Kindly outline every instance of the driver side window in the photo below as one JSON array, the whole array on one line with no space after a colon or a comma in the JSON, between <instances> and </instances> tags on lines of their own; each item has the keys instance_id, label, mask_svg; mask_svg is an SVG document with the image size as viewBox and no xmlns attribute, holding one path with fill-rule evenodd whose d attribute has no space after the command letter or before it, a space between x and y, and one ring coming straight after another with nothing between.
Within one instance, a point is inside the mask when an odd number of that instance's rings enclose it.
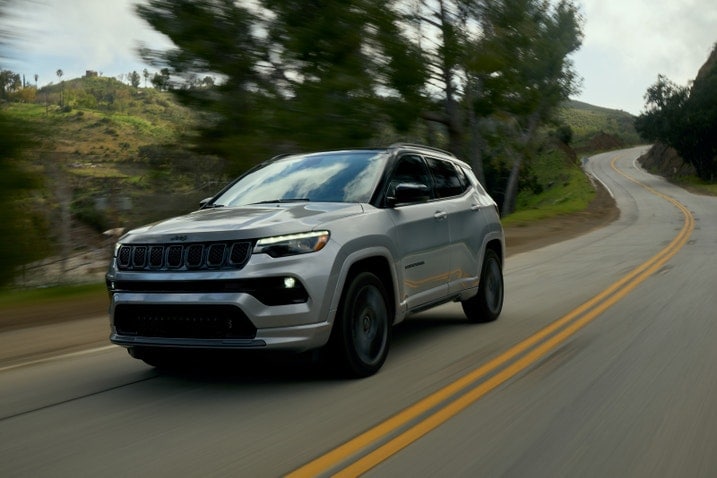
<instances>
[{"instance_id":1,"label":"driver side window","mask_svg":"<svg viewBox=\"0 0 717 478\"><path fill-rule=\"evenodd\" d=\"M395 196L395 189L397 185L402 183L419 184L426 186L430 189L431 185L430 175L422 158L414 155L407 155L400 158L389 180L388 196Z\"/></svg>"}]
</instances>

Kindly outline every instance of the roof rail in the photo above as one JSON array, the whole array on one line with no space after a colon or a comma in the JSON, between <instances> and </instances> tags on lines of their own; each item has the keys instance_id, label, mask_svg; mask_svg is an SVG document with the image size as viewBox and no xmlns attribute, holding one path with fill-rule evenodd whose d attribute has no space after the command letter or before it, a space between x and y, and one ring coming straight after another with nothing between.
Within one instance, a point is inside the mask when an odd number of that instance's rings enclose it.
<instances>
[{"instance_id":1,"label":"roof rail","mask_svg":"<svg viewBox=\"0 0 717 478\"><path fill-rule=\"evenodd\" d=\"M396 142L398 143L391 144L388 148L407 147L418 148L436 151L449 156L456 158L455 154L449 151L439 148L415 143L405 142Z\"/></svg>"}]
</instances>

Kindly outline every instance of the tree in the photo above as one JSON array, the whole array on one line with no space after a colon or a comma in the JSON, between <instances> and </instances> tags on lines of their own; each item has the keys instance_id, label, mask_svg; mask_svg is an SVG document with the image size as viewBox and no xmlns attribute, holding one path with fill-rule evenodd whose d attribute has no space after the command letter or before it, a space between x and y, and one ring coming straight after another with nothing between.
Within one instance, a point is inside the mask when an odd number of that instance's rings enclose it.
<instances>
[{"instance_id":1,"label":"tree","mask_svg":"<svg viewBox=\"0 0 717 478\"><path fill-rule=\"evenodd\" d=\"M177 48L162 52L143 49L144 59L169 69L181 87L173 91L182 102L206 114L197 143L203 150L236 159L240 169L270 154L293 150L371 144L388 130L399 135L419 131L419 119L424 120L427 143L446 143L451 151L468 159L483 180L482 155L487 146L481 132L487 125L497 124L511 136L501 147L510 158L511 176L506 210L511 211L523 158L540 124L548 119L555 105L576 89L577 78L567 57L582 44L581 20L570 0L560 0L554 6L546 0L417 0L413 2L366 0L259 0L250 8L230 0L152 0L136 8L141 17L172 40ZM197 79L209 73L220 79L213 89L196 87Z\"/></svg>"},{"instance_id":2,"label":"tree","mask_svg":"<svg viewBox=\"0 0 717 478\"><path fill-rule=\"evenodd\" d=\"M698 74L692 86L686 106L686 114L684 118L683 136L680 146L684 155L689 158L701 179L712 182L717 179L717 44L710 57Z\"/></svg>"},{"instance_id":3,"label":"tree","mask_svg":"<svg viewBox=\"0 0 717 478\"><path fill-rule=\"evenodd\" d=\"M643 138L650 140L657 140L662 141L672 146L676 143L680 135L682 127L680 123L690 92L689 88L677 85L663 75L658 75L657 81L648 88L644 96L646 103L646 111L637 118L635 122L636 128Z\"/></svg>"},{"instance_id":4,"label":"tree","mask_svg":"<svg viewBox=\"0 0 717 478\"><path fill-rule=\"evenodd\" d=\"M488 147L482 131L486 129L501 131L499 148L509 157L510 171L502 206L504 215L512 211L523 158L529 154L528 147L541 123L547 120L555 107L577 88L577 77L567 56L579 48L582 39L581 20L571 1L561 0L554 6L543 0L424 0L416 3L409 17L413 35L421 44L429 75L425 89L433 99L433 108L421 113L424 119L443 128L447 137L447 149L468 159L481 182L485 183L483 158ZM488 184L489 189L495 197L502 186Z\"/></svg>"},{"instance_id":5,"label":"tree","mask_svg":"<svg viewBox=\"0 0 717 478\"><path fill-rule=\"evenodd\" d=\"M261 115L270 113L259 105L258 97L263 89L261 74L255 69L260 57L260 40L252 29L256 22L255 15L239 4L228 0L197 1L185 0L153 0L136 6L137 14L156 30L168 36L177 47L166 51L158 51L145 48L140 50L143 57L151 64L169 69L178 76L199 72L211 72L224 79L211 95L195 90L174 90L180 102L199 112L204 112L206 116L198 127L197 147L202 150L242 162L239 158L251 158L253 149L261 146L258 133ZM156 73L151 83L158 89L163 88L163 78Z\"/></svg>"},{"instance_id":6,"label":"tree","mask_svg":"<svg viewBox=\"0 0 717 478\"><path fill-rule=\"evenodd\" d=\"M19 74L15 73L10 70L0 70L0 98L5 100L9 100L12 93L18 90L22 87L21 77Z\"/></svg>"},{"instance_id":7,"label":"tree","mask_svg":"<svg viewBox=\"0 0 717 478\"><path fill-rule=\"evenodd\" d=\"M155 73L151 81L153 85L157 90L162 91L166 91L170 89L170 74L168 68L163 68L159 73Z\"/></svg>"},{"instance_id":8,"label":"tree","mask_svg":"<svg viewBox=\"0 0 717 478\"><path fill-rule=\"evenodd\" d=\"M144 83L146 89L147 86L147 82L150 76L149 71L145 68L143 71Z\"/></svg>"},{"instance_id":9,"label":"tree","mask_svg":"<svg viewBox=\"0 0 717 478\"><path fill-rule=\"evenodd\" d=\"M242 169L269 155L288 150L367 144L386 121L407 115L401 111L406 97L415 96L422 83L406 81L413 73L423 71L420 61L409 61L414 48L404 41L393 12L378 0L320 0L309 3L297 0L265 0L251 10L232 0L175 1L152 0L136 7L138 14L156 29L170 38L178 48L164 52L143 49L144 59L171 69L171 74L184 79L184 84L191 84L196 75L210 73L221 79L213 88L178 88L173 91L182 103L206 113L197 145L204 150L235 160L236 169ZM379 91L388 92L380 98Z\"/></svg>"},{"instance_id":10,"label":"tree","mask_svg":"<svg viewBox=\"0 0 717 478\"><path fill-rule=\"evenodd\" d=\"M368 144L389 123L399 131L408 129L414 122L406 119L416 117L422 105L420 96L425 76L423 62L416 48L406 39L399 25L399 16L382 2L373 0L336 1L328 0L309 3L299 0L268 0L263 4L273 12L269 26L269 51L273 69L272 76L281 79L283 91L270 91L272 97L279 98L286 92L288 101L277 103L284 106L280 112L286 120L283 135L303 149L342 147L348 144Z\"/></svg>"},{"instance_id":11,"label":"tree","mask_svg":"<svg viewBox=\"0 0 717 478\"><path fill-rule=\"evenodd\" d=\"M63 70L59 68L56 72L57 77L61 84L61 95L60 106L64 106L64 83L61 79L64 74Z\"/></svg>"},{"instance_id":12,"label":"tree","mask_svg":"<svg viewBox=\"0 0 717 478\"><path fill-rule=\"evenodd\" d=\"M208 75L203 78L201 82L201 86L205 88L210 88L214 86L215 84L214 80L210 75L209 77Z\"/></svg>"},{"instance_id":13,"label":"tree","mask_svg":"<svg viewBox=\"0 0 717 478\"><path fill-rule=\"evenodd\" d=\"M475 73L482 88L483 95L494 115L500 119L511 133L512 140L503 144L511 164L501 211L504 215L513 212L518 191L519 177L524 158L530 155L530 145L536 135L539 125L549 120L557 107L572 94L578 90L579 80L568 57L579 48L582 42L582 20L575 6L569 0L560 0L554 7L542 0L498 0L486 2L482 21L484 36L481 40L478 52L473 60Z\"/></svg>"},{"instance_id":14,"label":"tree","mask_svg":"<svg viewBox=\"0 0 717 478\"><path fill-rule=\"evenodd\" d=\"M137 71L132 71L129 75L129 80L132 86L135 88L139 87L141 79L141 78Z\"/></svg>"},{"instance_id":15,"label":"tree","mask_svg":"<svg viewBox=\"0 0 717 478\"><path fill-rule=\"evenodd\" d=\"M706 181L714 181L717 176L717 45L691 86L686 87L675 84L663 75L658 75L657 81L647 89L645 96L646 104L645 111L635 121L636 128L643 138L661 142L675 149L684 161L692 165L700 178Z\"/></svg>"},{"instance_id":16,"label":"tree","mask_svg":"<svg viewBox=\"0 0 717 478\"><path fill-rule=\"evenodd\" d=\"M31 235L29 229L27 208L23 201L27 193L36 186L37 178L24 169L19 159L29 142L30 133L22 122L9 119L4 111L0 108L0 287L10 283L16 273L17 267L35 258L37 247L28 239ZM11 36L4 23L0 21L0 59L4 58L5 39ZM7 0L0 0L0 20L6 16Z\"/></svg>"},{"instance_id":17,"label":"tree","mask_svg":"<svg viewBox=\"0 0 717 478\"><path fill-rule=\"evenodd\" d=\"M463 156L466 151L466 116L461 104L463 88L466 84L465 65L467 50L471 37L476 38L478 32L471 32L468 27L469 23L477 21L479 12L474 2L459 0L441 0L435 1L421 0L415 4L414 8L407 16L415 40L422 53L422 57L427 73L424 88L434 99L427 108L420 113L423 120L441 125L445 129L448 139L448 149L458 155Z\"/></svg>"}]
</instances>

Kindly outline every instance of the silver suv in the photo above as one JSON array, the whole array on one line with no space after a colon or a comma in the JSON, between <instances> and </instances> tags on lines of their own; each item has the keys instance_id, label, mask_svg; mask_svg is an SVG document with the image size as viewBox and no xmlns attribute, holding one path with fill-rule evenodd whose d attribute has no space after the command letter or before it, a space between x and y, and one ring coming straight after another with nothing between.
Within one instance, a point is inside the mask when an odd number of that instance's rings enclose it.
<instances>
[{"instance_id":1,"label":"silver suv","mask_svg":"<svg viewBox=\"0 0 717 478\"><path fill-rule=\"evenodd\" d=\"M165 365L185 349L255 349L300 352L316 349L325 352L350 376L368 376L379 370L387 357L392 327L412 313L451 301L460 301L469 322L491 321L499 317L503 302L504 235L496 205L480 184L468 165L445 151L409 144L398 144L384 149L357 149L281 156L265 162L234 181L192 213L130 231L117 242L106 279L110 296L111 342L126 347L131 355L155 366Z\"/></svg>"}]
</instances>

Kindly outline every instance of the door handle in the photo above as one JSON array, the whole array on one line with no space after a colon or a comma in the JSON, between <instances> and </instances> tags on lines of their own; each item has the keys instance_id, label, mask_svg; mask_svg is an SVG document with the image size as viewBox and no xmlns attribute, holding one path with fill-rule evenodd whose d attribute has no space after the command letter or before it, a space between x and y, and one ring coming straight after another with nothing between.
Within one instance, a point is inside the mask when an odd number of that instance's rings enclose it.
<instances>
[{"instance_id":1,"label":"door handle","mask_svg":"<svg viewBox=\"0 0 717 478\"><path fill-rule=\"evenodd\" d=\"M447 217L447 213L444 211L436 211L434 214L434 218L437 220L445 220Z\"/></svg>"}]
</instances>

